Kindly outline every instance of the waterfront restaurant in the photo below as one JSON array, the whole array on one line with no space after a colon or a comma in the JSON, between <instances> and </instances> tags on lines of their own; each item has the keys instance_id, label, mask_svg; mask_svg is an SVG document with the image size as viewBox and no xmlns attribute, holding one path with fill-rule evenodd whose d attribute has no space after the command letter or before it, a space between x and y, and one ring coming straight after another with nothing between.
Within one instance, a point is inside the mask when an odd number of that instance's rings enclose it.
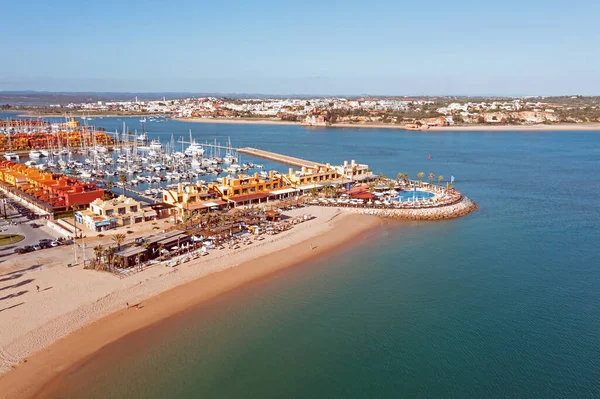
<instances>
[{"instance_id":1,"label":"waterfront restaurant","mask_svg":"<svg viewBox=\"0 0 600 399\"><path fill-rule=\"evenodd\" d=\"M147 237L144 241L144 246L129 246L114 254L117 260L123 268L132 267L147 260L154 259L160 256L162 251L179 252L185 247L189 246L190 235L178 230L173 230Z\"/></svg>"}]
</instances>

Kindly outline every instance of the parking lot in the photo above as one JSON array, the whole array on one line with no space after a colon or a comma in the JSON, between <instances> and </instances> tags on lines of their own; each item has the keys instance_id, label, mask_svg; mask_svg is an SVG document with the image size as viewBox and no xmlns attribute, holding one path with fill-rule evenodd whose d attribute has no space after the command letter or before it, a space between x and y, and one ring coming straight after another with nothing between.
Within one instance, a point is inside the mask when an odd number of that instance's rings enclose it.
<instances>
[{"instance_id":1,"label":"parking lot","mask_svg":"<svg viewBox=\"0 0 600 399\"><path fill-rule=\"evenodd\" d=\"M18 234L25 237L23 240L17 243L4 246L0 248L0 255L1 261L8 261L13 257L20 256L14 251L18 248L31 247L40 244L40 240L47 240L45 246L50 246L49 243L59 238L59 234L46 226L45 220L37 219L37 215L24 206L9 198L3 197L0 203L0 212L5 218L0 219L0 233L5 234ZM44 250L40 247L39 250Z\"/></svg>"}]
</instances>

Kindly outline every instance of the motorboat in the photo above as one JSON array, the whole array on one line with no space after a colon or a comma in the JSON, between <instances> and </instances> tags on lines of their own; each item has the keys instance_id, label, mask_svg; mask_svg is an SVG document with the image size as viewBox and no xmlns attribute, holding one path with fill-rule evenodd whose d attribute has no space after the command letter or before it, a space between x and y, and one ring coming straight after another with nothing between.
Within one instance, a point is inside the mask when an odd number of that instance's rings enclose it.
<instances>
[{"instance_id":1,"label":"motorboat","mask_svg":"<svg viewBox=\"0 0 600 399\"><path fill-rule=\"evenodd\" d=\"M4 156L5 159L10 160L19 160L19 155L13 152L5 152L3 156Z\"/></svg>"}]
</instances>

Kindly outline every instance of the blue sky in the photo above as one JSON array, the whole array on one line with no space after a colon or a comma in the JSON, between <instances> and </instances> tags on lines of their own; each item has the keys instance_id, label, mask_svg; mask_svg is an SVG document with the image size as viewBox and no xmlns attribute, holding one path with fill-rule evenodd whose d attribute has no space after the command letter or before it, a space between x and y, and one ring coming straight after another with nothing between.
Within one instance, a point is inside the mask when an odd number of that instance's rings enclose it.
<instances>
[{"instance_id":1,"label":"blue sky","mask_svg":"<svg viewBox=\"0 0 600 399\"><path fill-rule=\"evenodd\" d=\"M0 90L101 91L173 91L237 93L429 95L443 94L502 95L600 94L600 30L597 18L600 13L600 1L524 1L506 0L498 2L472 1L356 1L334 2L309 0L300 2L270 1L116 1L110 0L90 2L31 0L4 4L0 18Z\"/></svg>"}]
</instances>

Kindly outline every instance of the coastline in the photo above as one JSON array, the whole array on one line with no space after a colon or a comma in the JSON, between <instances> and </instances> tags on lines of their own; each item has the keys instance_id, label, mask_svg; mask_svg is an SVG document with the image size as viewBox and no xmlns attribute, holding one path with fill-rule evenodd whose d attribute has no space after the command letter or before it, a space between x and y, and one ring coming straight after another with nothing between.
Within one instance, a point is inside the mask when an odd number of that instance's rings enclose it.
<instances>
[{"instance_id":1,"label":"coastline","mask_svg":"<svg viewBox=\"0 0 600 399\"><path fill-rule=\"evenodd\" d=\"M234 119L220 118L199 118L195 117L187 118L181 118L171 118L171 120L182 122L200 123L215 124L233 124L256 125L286 125L305 126L298 122L286 121L277 119L261 118L238 118Z\"/></svg>"},{"instance_id":2,"label":"coastline","mask_svg":"<svg viewBox=\"0 0 600 399\"><path fill-rule=\"evenodd\" d=\"M243 256L226 256L227 267L221 267L204 273L192 262L179 266L177 271L160 269L161 274L142 278L139 282L131 281L130 287L121 287L97 300L86 304L69 313L47 323L43 327L18 337L23 345L33 338L38 344L44 334L54 335L51 340L27 356L25 361L0 377L0 389L3 398L14 398L41 397L59 383L61 375L75 365L83 361L106 345L135 331L142 329L207 300L247 283L339 248L371 229L383 223L382 219L372 216L356 215L330 208L318 218L297 226L301 228L322 217L321 221L294 234L293 228L286 237L280 237L265 245L262 250ZM72 329L61 335L57 330L57 325L64 325L64 318L79 321L67 325ZM142 310L124 310L124 303L127 299L132 304L142 301ZM148 286L155 288L144 294L137 292ZM2 343L0 355L5 356L7 347ZM113 305L103 309L99 303L109 302ZM135 276L143 275L157 269L150 269ZM97 308L92 314L84 307ZM155 284L169 279L171 284ZM128 296L122 297L123 289ZM310 209L314 215L318 210ZM90 274L99 272L83 271ZM309 249L316 243L314 250Z\"/></svg>"},{"instance_id":3,"label":"coastline","mask_svg":"<svg viewBox=\"0 0 600 399\"><path fill-rule=\"evenodd\" d=\"M16 117L41 118L54 118L61 117L59 118L70 117L89 117L93 118L116 117L138 117L151 116L164 115L157 113L156 114L150 113L128 114L113 114L109 113L103 114L102 113L96 114L92 114L81 112L70 112L68 115L64 114L36 114L35 111L21 111L23 112Z\"/></svg>"},{"instance_id":4,"label":"coastline","mask_svg":"<svg viewBox=\"0 0 600 399\"><path fill-rule=\"evenodd\" d=\"M409 129L403 125L369 122L371 123L337 123L325 126L313 126L305 125L300 122L287 121L270 118L213 118L187 117L174 117L170 120L182 122L213 124L269 125L276 125L299 126L318 129L328 128L377 129L390 129L421 132L469 131L482 132L525 131L600 131L600 123L571 123L518 125L481 125L477 124L465 125L440 126L423 129ZM141 113L133 114L97 114L71 113L70 116L77 117L107 118L111 117L116 118L122 117L127 118L162 115L162 114ZM64 114L36 114L32 111L24 111L17 117L42 118L66 117Z\"/></svg>"},{"instance_id":5,"label":"coastline","mask_svg":"<svg viewBox=\"0 0 600 399\"><path fill-rule=\"evenodd\" d=\"M252 119L232 119L200 118L172 118L172 120L183 122L217 124L237 124L260 125L291 125L321 129L329 128L376 129L393 129L418 132L470 131L494 131L498 132L507 131L600 131L600 123L549 124L519 125L459 125L440 127L433 127L426 129L408 129L402 125L378 123L337 123L326 126L309 126L296 122L260 118Z\"/></svg>"}]
</instances>

